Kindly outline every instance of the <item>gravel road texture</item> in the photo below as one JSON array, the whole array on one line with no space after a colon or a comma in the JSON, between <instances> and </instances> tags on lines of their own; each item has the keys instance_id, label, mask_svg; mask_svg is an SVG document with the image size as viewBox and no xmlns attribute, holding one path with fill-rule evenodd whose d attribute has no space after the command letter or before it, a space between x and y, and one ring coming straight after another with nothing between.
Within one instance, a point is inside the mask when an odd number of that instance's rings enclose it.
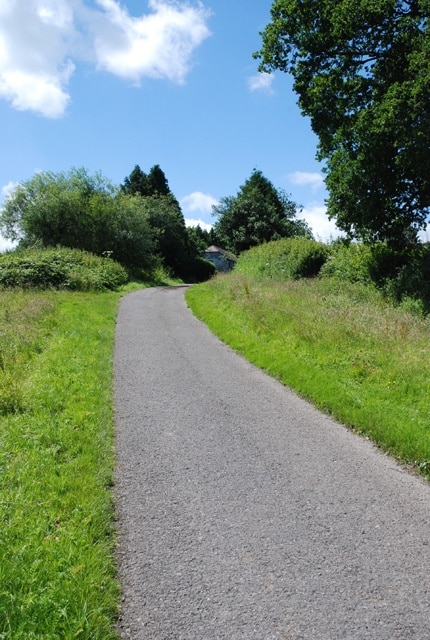
<instances>
[{"instance_id":1,"label":"gravel road texture","mask_svg":"<svg viewBox=\"0 0 430 640\"><path fill-rule=\"evenodd\" d=\"M118 566L124 596L118 630L120 638L138 640L386 640L430 640L430 485L406 471L364 439L351 433L244 360L220 341L186 307L183 287L145 289L123 297L118 314L115 357L116 445L117 461L116 493L119 531Z\"/></svg>"}]
</instances>

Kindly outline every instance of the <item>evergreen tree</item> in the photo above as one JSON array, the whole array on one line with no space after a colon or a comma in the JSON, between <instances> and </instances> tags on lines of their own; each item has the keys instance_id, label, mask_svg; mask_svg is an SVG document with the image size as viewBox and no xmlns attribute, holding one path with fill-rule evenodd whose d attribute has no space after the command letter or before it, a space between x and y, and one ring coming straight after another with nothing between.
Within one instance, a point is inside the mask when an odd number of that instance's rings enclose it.
<instances>
[{"instance_id":1,"label":"evergreen tree","mask_svg":"<svg viewBox=\"0 0 430 640\"><path fill-rule=\"evenodd\" d=\"M237 254L249 248L272 240L299 235L313 237L305 221L296 219L296 215L298 207L284 192L276 190L272 183L259 170L254 170L251 176L240 188L238 194L234 197L225 197L213 210L218 219L213 228L214 234L226 248Z\"/></svg>"}]
</instances>

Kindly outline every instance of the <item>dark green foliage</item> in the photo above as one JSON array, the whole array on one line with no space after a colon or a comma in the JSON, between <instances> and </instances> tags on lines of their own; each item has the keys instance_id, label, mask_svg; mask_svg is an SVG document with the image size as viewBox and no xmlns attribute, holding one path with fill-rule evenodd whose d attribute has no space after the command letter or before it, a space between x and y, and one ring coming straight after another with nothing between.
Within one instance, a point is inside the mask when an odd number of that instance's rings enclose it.
<instances>
[{"instance_id":1,"label":"dark green foliage","mask_svg":"<svg viewBox=\"0 0 430 640\"><path fill-rule=\"evenodd\" d=\"M146 175L142 170L139 165L135 165L135 166L129 177L124 178L124 182L121 186L121 190L125 193L132 195L138 194L144 197L147 197L157 195L163 196L172 195L165 175L159 165L154 165Z\"/></svg>"},{"instance_id":2,"label":"dark green foliage","mask_svg":"<svg viewBox=\"0 0 430 640\"><path fill-rule=\"evenodd\" d=\"M188 264L190 259L193 255L189 245L189 241L184 219L182 212L178 203L173 195L153 195L141 199L147 212L149 223L152 230L155 244L154 249L155 255L162 259L163 263L175 276L182 277L188 272Z\"/></svg>"},{"instance_id":3,"label":"dark green foliage","mask_svg":"<svg viewBox=\"0 0 430 640\"><path fill-rule=\"evenodd\" d=\"M58 249L30 250L21 250L0 255L0 288L18 288L62 289L86 291L93 290L97 291L114 290L125 284L128 280L128 274L120 264L107 257L101 258L79 250L56 248Z\"/></svg>"},{"instance_id":4,"label":"dark green foliage","mask_svg":"<svg viewBox=\"0 0 430 640\"><path fill-rule=\"evenodd\" d=\"M213 263L201 257L197 256L189 259L188 263L185 268L184 275L184 279L188 282L203 282L209 279L215 275L216 269Z\"/></svg>"},{"instance_id":5,"label":"dark green foliage","mask_svg":"<svg viewBox=\"0 0 430 640\"><path fill-rule=\"evenodd\" d=\"M199 251L197 245L187 231L184 218L179 203L171 192L165 175L159 165L154 165L146 175L137 164L129 177L125 179L121 189L123 193L139 198L146 213L154 241L153 253L156 258L162 261L165 268L171 272L173 276L190 279L194 279L198 274L191 273L193 264L200 270L198 262L193 262Z\"/></svg>"},{"instance_id":6,"label":"dark green foliage","mask_svg":"<svg viewBox=\"0 0 430 640\"><path fill-rule=\"evenodd\" d=\"M294 237L266 243L242 253L239 258L235 271L245 275L282 281L288 279L296 280L302 278L316 277L320 272L322 266L328 258L330 251L327 245L307 238Z\"/></svg>"},{"instance_id":7,"label":"dark green foliage","mask_svg":"<svg viewBox=\"0 0 430 640\"><path fill-rule=\"evenodd\" d=\"M262 35L263 47L257 55L262 61L261 70L269 71L277 69L292 73L302 112L310 117L312 126L319 139L318 158L326 161L326 183L329 190L328 213L349 236L368 241L384 240L397 249L415 242L419 230L425 226L430 209L430 78L429 70L430 44L428 29L430 10L429 0L361 0L357 2L330 0L275 0L272 5L271 20Z\"/></svg>"},{"instance_id":8,"label":"dark green foliage","mask_svg":"<svg viewBox=\"0 0 430 640\"><path fill-rule=\"evenodd\" d=\"M311 233L306 223L302 220L296 219L297 205L287 197L285 193L275 189L272 183L260 171L254 170L250 178L241 187L236 197L224 197L218 206L214 207L214 214L219 217L214 226L214 232L219 239L222 246L236 254L265 242L291 236L304 236L311 237Z\"/></svg>"},{"instance_id":9,"label":"dark green foliage","mask_svg":"<svg viewBox=\"0 0 430 640\"><path fill-rule=\"evenodd\" d=\"M148 191L149 191L147 175L142 171L139 165L135 165L135 166L129 177L126 177L123 184L121 186L121 190L125 193L129 195L133 195L138 194L144 196L149 195Z\"/></svg>"},{"instance_id":10,"label":"dark green foliage","mask_svg":"<svg viewBox=\"0 0 430 640\"><path fill-rule=\"evenodd\" d=\"M195 227L187 227L187 232L188 234L190 247L194 250L196 254L200 254L204 252L209 246L220 244L215 232L212 228L208 231L200 227L200 224Z\"/></svg>"}]
</instances>

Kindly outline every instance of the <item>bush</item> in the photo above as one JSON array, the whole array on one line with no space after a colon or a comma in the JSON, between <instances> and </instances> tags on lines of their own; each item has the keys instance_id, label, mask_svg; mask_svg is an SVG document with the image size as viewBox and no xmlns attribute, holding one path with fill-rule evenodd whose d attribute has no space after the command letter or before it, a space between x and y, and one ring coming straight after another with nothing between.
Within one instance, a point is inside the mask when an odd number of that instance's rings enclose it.
<instances>
[{"instance_id":1,"label":"bush","mask_svg":"<svg viewBox=\"0 0 430 640\"><path fill-rule=\"evenodd\" d=\"M189 282L203 282L209 279L215 275L216 269L213 263L198 256L196 257L189 258L183 275L185 280Z\"/></svg>"},{"instance_id":2,"label":"bush","mask_svg":"<svg viewBox=\"0 0 430 640\"><path fill-rule=\"evenodd\" d=\"M430 312L430 244L418 244L411 248L399 251L390 248L384 243L378 243L371 245L355 244L333 246L331 254L321 270L321 275L338 279L342 281L357 282L376 285L386 296L396 303L419 314Z\"/></svg>"},{"instance_id":3,"label":"bush","mask_svg":"<svg viewBox=\"0 0 430 640\"><path fill-rule=\"evenodd\" d=\"M57 248L58 249L21 250L0 255L0 288L14 288L62 289L88 291L93 290L99 291L116 289L128 281L128 274L120 264L109 258L101 258L80 250Z\"/></svg>"},{"instance_id":4,"label":"bush","mask_svg":"<svg viewBox=\"0 0 430 640\"><path fill-rule=\"evenodd\" d=\"M294 237L271 242L254 247L240 255L236 268L240 274L277 280L308 278L317 276L329 255L329 248L325 244L301 237Z\"/></svg>"},{"instance_id":5,"label":"bush","mask_svg":"<svg viewBox=\"0 0 430 640\"><path fill-rule=\"evenodd\" d=\"M371 247L367 245L359 244L336 244L332 245L330 255L321 270L321 276L331 277L353 283L358 282L369 284L372 282L371 272L372 270L371 264L373 259Z\"/></svg>"}]
</instances>

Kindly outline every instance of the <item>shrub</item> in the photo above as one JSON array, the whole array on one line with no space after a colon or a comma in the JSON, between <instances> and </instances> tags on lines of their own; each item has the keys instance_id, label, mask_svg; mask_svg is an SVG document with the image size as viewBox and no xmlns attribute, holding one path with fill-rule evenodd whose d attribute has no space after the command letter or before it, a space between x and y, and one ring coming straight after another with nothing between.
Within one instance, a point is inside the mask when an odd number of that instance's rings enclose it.
<instances>
[{"instance_id":1,"label":"shrub","mask_svg":"<svg viewBox=\"0 0 430 640\"><path fill-rule=\"evenodd\" d=\"M330 254L326 262L321 269L321 275L351 282L371 283L372 279L370 274L371 270L372 254L371 247L363 244L352 244L348 245L340 244L332 245Z\"/></svg>"},{"instance_id":2,"label":"shrub","mask_svg":"<svg viewBox=\"0 0 430 640\"><path fill-rule=\"evenodd\" d=\"M0 255L0 288L14 288L63 289L87 291L92 290L114 290L127 282L128 276L124 268L112 259L108 258L101 258L80 250L72 249L56 248L58 249L27 250L21 250Z\"/></svg>"},{"instance_id":3,"label":"shrub","mask_svg":"<svg viewBox=\"0 0 430 640\"><path fill-rule=\"evenodd\" d=\"M294 237L271 242L254 247L240 255L236 268L240 274L277 280L308 278L317 276L329 255L329 248L325 244L301 237Z\"/></svg>"},{"instance_id":4,"label":"shrub","mask_svg":"<svg viewBox=\"0 0 430 640\"><path fill-rule=\"evenodd\" d=\"M203 258L197 256L189 259L187 266L187 273L185 279L191 282L202 282L208 280L215 275L216 269L213 263Z\"/></svg>"},{"instance_id":5,"label":"shrub","mask_svg":"<svg viewBox=\"0 0 430 640\"><path fill-rule=\"evenodd\" d=\"M384 243L378 243L371 245L355 244L333 246L331 255L321 270L321 274L343 281L354 282L359 282L376 285L388 298L397 303L420 314L430 311L430 244L420 244L405 250L397 251L389 247Z\"/></svg>"}]
</instances>

